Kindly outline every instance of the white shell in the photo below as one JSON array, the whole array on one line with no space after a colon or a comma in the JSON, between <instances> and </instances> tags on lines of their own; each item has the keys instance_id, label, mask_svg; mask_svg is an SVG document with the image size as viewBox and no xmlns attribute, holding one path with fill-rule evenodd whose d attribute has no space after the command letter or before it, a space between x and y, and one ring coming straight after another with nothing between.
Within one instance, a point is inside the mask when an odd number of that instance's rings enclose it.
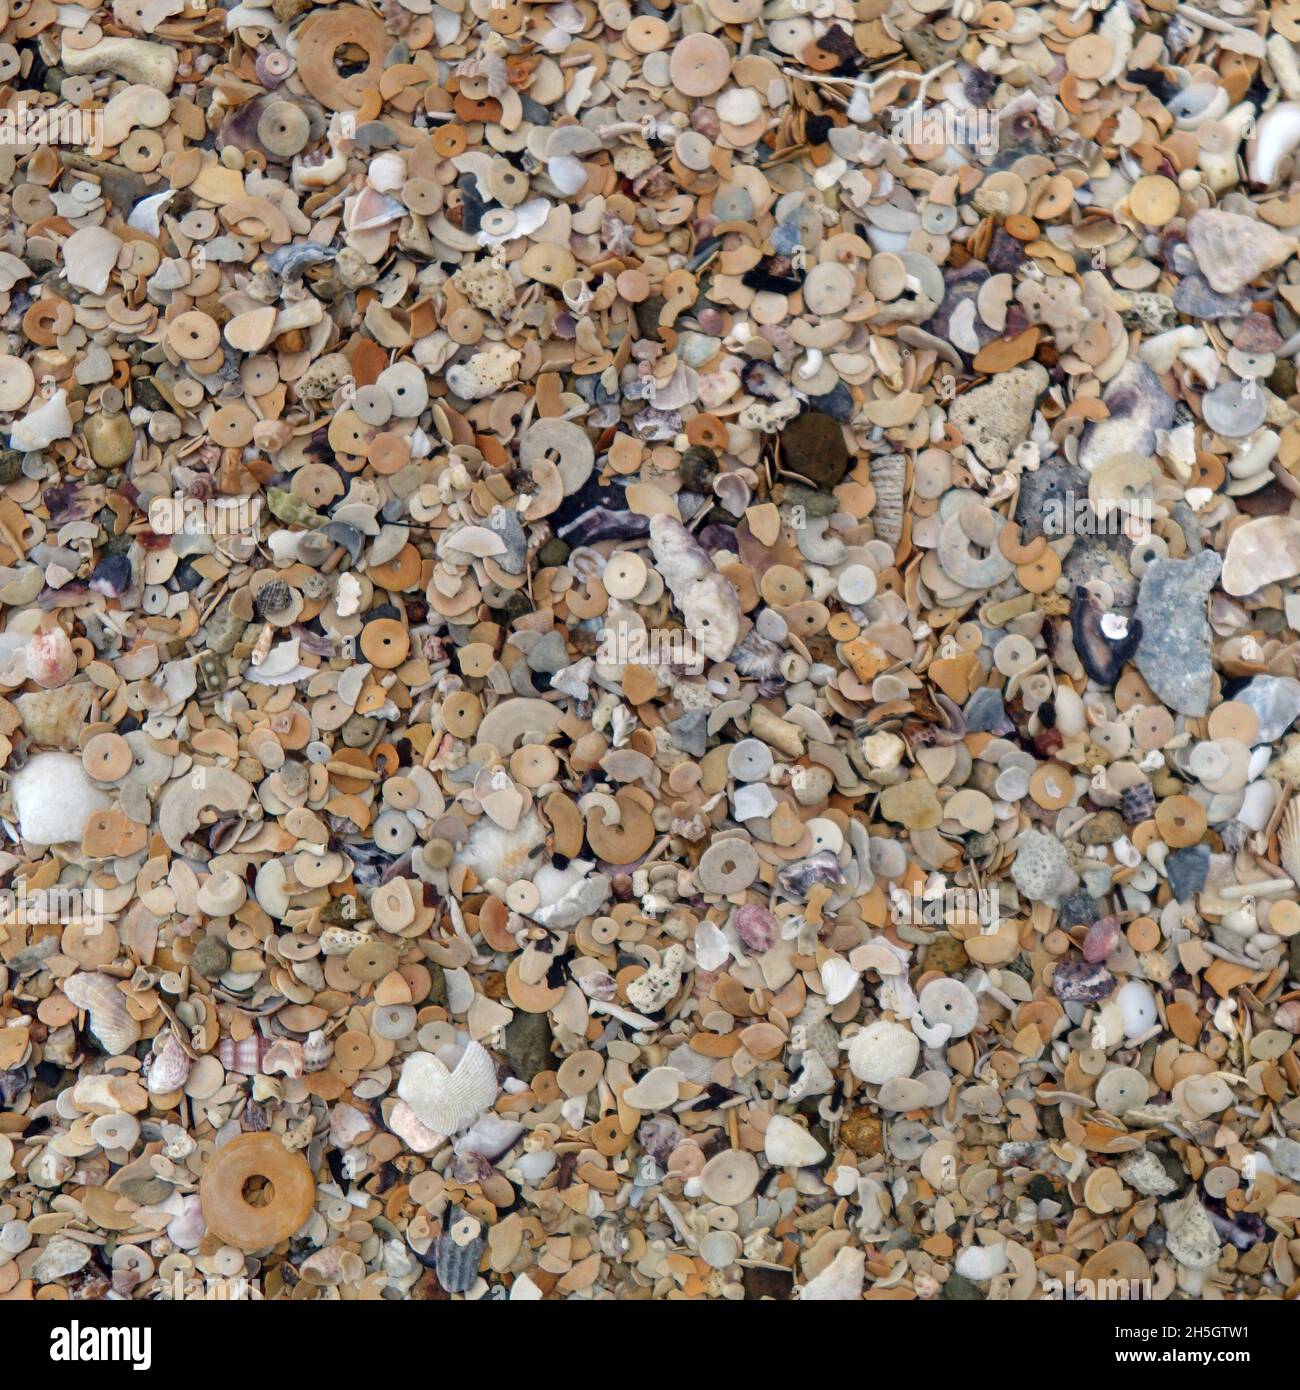
<instances>
[{"instance_id":1,"label":"white shell","mask_svg":"<svg viewBox=\"0 0 1300 1390\"><path fill-rule=\"evenodd\" d=\"M765 1158L773 1167L791 1168L806 1167L820 1163L826 1158L826 1150L809 1131L788 1117L780 1114L772 1116L765 1134Z\"/></svg>"},{"instance_id":2,"label":"white shell","mask_svg":"<svg viewBox=\"0 0 1300 1390\"><path fill-rule=\"evenodd\" d=\"M72 434L73 423L67 405L67 391L60 389L47 401L11 425L10 448L25 452L30 452L45 448L56 439L65 438Z\"/></svg>"},{"instance_id":3,"label":"white shell","mask_svg":"<svg viewBox=\"0 0 1300 1390\"><path fill-rule=\"evenodd\" d=\"M854 1301L861 1297L865 1272L865 1255L863 1251L849 1246L843 1246L832 1261L821 1273L797 1290L799 1301Z\"/></svg>"},{"instance_id":4,"label":"white shell","mask_svg":"<svg viewBox=\"0 0 1300 1390\"><path fill-rule=\"evenodd\" d=\"M24 840L40 845L79 842L92 815L111 806L109 799L88 777L80 758L61 752L41 752L30 758L25 767L12 778L11 787L20 833Z\"/></svg>"},{"instance_id":5,"label":"white shell","mask_svg":"<svg viewBox=\"0 0 1300 1390\"><path fill-rule=\"evenodd\" d=\"M702 653L713 660L723 660L730 654L740 637L740 612L737 594L730 582L714 570L712 560L704 549L678 520L665 515L651 517L650 538L656 569L671 592L692 637Z\"/></svg>"},{"instance_id":6,"label":"white shell","mask_svg":"<svg viewBox=\"0 0 1300 1390\"><path fill-rule=\"evenodd\" d=\"M1115 1001L1121 1011L1126 1039L1131 1040L1141 1036L1156 1023L1158 1016L1154 997L1148 985L1138 980L1129 980L1116 994Z\"/></svg>"},{"instance_id":7,"label":"white shell","mask_svg":"<svg viewBox=\"0 0 1300 1390\"><path fill-rule=\"evenodd\" d=\"M964 1248L958 1255L954 1266L957 1273L975 1282L984 1282L1003 1272L1007 1265L1008 1259L1005 1245L975 1245Z\"/></svg>"},{"instance_id":8,"label":"white shell","mask_svg":"<svg viewBox=\"0 0 1300 1390\"><path fill-rule=\"evenodd\" d=\"M409 1057L403 1067L398 1086L398 1097L409 1105L417 1118L429 1129L448 1137L471 1125L494 1102L499 1090L495 1065L489 1053L477 1042L470 1041L454 1069L450 1071L439 1058L430 1053L418 1052Z\"/></svg>"},{"instance_id":9,"label":"white shell","mask_svg":"<svg viewBox=\"0 0 1300 1390\"><path fill-rule=\"evenodd\" d=\"M820 976L827 1002L833 1006L848 998L858 986L861 974L840 957L830 957L820 966Z\"/></svg>"},{"instance_id":10,"label":"white shell","mask_svg":"<svg viewBox=\"0 0 1300 1390\"><path fill-rule=\"evenodd\" d=\"M921 1014L927 1024L933 1027L946 1024L952 1038L966 1037L978 1023L979 1011L978 1002L970 989L960 981L948 978L933 980L922 990L919 1001Z\"/></svg>"},{"instance_id":11,"label":"white shell","mask_svg":"<svg viewBox=\"0 0 1300 1390\"><path fill-rule=\"evenodd\" d=\"M724 576L713 572L687 587L679 601L685 625L702 653L713 660L722 661L730 655L740 638L740 609L736 591Z\"/></svg>"}]
</instances>

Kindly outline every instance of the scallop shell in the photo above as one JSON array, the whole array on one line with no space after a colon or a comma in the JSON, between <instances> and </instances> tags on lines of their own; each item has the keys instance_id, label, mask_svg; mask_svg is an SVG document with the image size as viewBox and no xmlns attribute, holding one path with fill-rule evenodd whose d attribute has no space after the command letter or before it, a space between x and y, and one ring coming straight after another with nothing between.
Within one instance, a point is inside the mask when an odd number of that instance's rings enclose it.
<instances>
[{"instance_id":1,"label":"scallop shell","mask_svg":"<svg viewBox=\"0 0 1300 1390\"><path fill-rule=\"evenodd\" d=\"M896 548L901 540L904 515L904 497L906 481L906 458L903 454L892 453L870 460L870 480L877 495L872 515L877 536Z\"/></svg>"},{"instance_id":2,"label":"scallop shell","mask_svg":"<svg viewBox=\"0 0 1300 1390\"><path fill-rule=\"evenodd\" d=\"M124 997L114 977L98 972L85 972L71 977L63 982L62 988L65 995L78 1009L85 1010L90 1015L90 1030L102 1047L111 1055L123 1055L140 1039L140 1026L128 1011Z\"/></svg>"},{"instance_id":3,"label":"scallop shell","mask_svg":"<svg viewBox=\"0 0 1300 1390\"><path fill-rule=\"evenodd\" d=\"M467 1127L492 1105L499 1091L495 1064L490 1054L477 1042L470 1041L453 1071L431 1053L417 1052L406 1060L398 1083L398 1096L408 1104L423 1124L438 1133L450 1136Z\"/></svg>"},{"instance_id":4,"label":"scallop shell","mask_svg":"<svg viewBox=\"0 0 1300 1390\"><path fill-rule=\"evenodd\" d=\"M173 1034L169 1032L155 1052L148 1069L147 1088L150 1094L158 1095L169 1094L183 1088L193 1066L191 1060Z\"/></svg>"},{"instance_id":5,"label":"scallop shell","mask_svg":"<svg viewBox=\"0 0 1300 1390\"><path fill-rule=\"evenodd\" d=\"M1288 804L1278 828L1279 858L1282 867L1300 887L1300 803L1293 798Z\"/></svg>"}]
</instances>

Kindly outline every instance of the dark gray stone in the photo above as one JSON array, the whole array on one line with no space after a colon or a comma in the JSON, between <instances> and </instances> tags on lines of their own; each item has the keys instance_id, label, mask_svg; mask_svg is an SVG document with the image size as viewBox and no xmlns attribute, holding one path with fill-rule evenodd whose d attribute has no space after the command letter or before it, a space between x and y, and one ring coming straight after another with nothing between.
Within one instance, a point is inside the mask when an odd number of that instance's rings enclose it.
<instances>
[{"instance_id":1,"label":"dark gray stone","mask_svg":"<svg viewBox=\"0 0 1300 1390\"><path fill-rule=\"evenodd\" d=\"M553 1061L551 1027L546 1013L530 1014L519 1009L503 1032L504 1048L513 1076L529 1084L539 1072L549 1069Z\"/></svg>"},{"instance_id":2,"label":"dark gray stone","mask_svg":"<svg viewBox=\"0 0 1300 1390\"><path fill-rule=\"evenodd\" d=\"M1011 724L1007 717L1001 692L993 687L983 687L974 692L963 712L969 732L985 732L999 734L1007 732Z\"/></svg>"},{"instance_id":3,"label":"dark gray stone","mask_svg":"<svg viewBox=\"0 0 1300 1390\"><path fill-rule=\"evenodd\" d=\"M1200 844L1175 851L1167 857L1166 867L1172 892L1179 902L1189 902L1194 894L1201 892L1205 885L1210 864L1211 852L1209 844Z\"/></svg>"},{"instance_id":4,"label":"dark gray stone","mask_svg":"<svg viewBox=\"0 0 1300 1390\"><path fill-rule=\"evenodd\" d=\"M1211 632L1206 613L1207 599L1222 569L1222 556L1206 550L1194 558L1183 560L1164 559L1153 562L1145 571L1135 614L1142 627L1142 638L1135 658L1137 667L1159 699L1173 711L1198 718L1207 713L1212 686Z\"/></svg>"}]
</instances>

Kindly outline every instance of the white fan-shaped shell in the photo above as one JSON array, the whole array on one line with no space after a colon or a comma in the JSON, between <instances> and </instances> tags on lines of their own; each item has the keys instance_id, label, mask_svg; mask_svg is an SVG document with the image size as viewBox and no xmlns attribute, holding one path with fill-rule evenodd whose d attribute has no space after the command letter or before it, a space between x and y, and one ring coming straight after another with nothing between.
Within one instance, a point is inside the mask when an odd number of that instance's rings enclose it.
<instances>
[{"instance_id":1,"label":"white fan-shaped shell","mask_svg":"<svg viewBox=\"0 0 1300 1390\"><path fill-rule=\"evenodd\" d=\"M453 1071L431 1053L417 1052L408 1058L403 1067L397 1088L398 1096L407 1103L420 1121L433 1131L449 1136L466 1128L491 1106L499 1091L495 1065L489 1053L477 1042L470 1041Z\"/></svg>"},{"instance_id":2,"label":"white fan-shaped shell","mask_svg":"<svg viewBox=\"0 0 1300 1390\"><path fill-rule=\"evenodd\" d=\"M69 978L62 983L63 992L77 1008L89 1012L90 1030L103 1047L112 1055L120 1055L128 1051L140 1038L140 1025L129 1013L125 1000L113 977L97 972L84 972Z\"/></svg>"}]
</instances>

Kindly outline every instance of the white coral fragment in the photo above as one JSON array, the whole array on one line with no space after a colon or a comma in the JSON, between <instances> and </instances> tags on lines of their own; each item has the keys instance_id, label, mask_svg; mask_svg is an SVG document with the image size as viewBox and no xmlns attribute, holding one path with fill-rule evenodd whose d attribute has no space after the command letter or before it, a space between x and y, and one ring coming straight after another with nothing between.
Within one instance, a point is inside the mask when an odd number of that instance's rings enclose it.
<instances>
[{"instance_id":1,"label":"white coral fragment","mask_svg":"<svg viewBox=\"0 0 1300 1390\"><path fill-rule=\"evenodd\" d=\"M740 607L736 591L726 578L714 571L710 556L678 520L666 514L651 518L650 539L657 569L682 613L687 628L701 651L712 660L721 661L730 655L740 637Z\"/></svg>"}]
</instances>

